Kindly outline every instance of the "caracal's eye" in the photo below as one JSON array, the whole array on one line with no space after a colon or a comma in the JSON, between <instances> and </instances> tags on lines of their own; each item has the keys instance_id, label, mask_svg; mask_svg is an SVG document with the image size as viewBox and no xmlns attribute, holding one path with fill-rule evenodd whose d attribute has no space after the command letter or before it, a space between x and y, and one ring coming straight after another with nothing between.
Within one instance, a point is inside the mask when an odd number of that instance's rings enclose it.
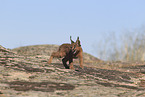
<instances>
[{"instance_id":1,"label":"caracal's eye","mask_svg":"<svg viewBox=\"0 0 145 97\"><path fill-rule=\"evenodd\" d=\"M77 46L74 46L74 50L76 47Z\"/></svg>"}]
</instances>

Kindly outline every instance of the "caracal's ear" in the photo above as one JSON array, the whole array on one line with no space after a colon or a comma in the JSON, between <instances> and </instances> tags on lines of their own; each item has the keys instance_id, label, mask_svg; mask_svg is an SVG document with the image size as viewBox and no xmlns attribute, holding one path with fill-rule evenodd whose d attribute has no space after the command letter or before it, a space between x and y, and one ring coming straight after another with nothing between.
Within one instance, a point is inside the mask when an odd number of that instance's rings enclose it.
<instances>
[{"instance_id":1,"label":"caracal's ear","mask_svg":"<svg viewBox=\"0 0 145 97\"><path fill-rule=\"evenodd\" d=\"M79 46L81 46L80 41L78 36L76 42L78 45Z\"/></svg>"},{"instance_id":2,"label":"caracal's ear","mask_svg":"<svg viewBox=\"0 0 145 97\"><path fill-rule=\"evenodd\" d=\"M71 39L71 35L70 38L71 44L75 42Z\"/></svg>"}]
</instances>

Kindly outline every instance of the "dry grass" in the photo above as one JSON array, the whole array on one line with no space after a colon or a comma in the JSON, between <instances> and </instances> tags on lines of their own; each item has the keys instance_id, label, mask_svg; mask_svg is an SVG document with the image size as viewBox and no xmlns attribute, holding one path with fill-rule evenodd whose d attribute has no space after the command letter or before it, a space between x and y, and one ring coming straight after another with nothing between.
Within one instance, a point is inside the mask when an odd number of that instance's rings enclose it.
<instances>
[{"instance_id":1,"label":"dry grass","mask_svg":"<svg viewBox=\"0 0 145 97\"><path fill-rule=\"evenodd\" d=\"M142 30L128 31L127 31L118 36L118 33L117 35L114 33L104 34L109 36L103 37L105 37L105 40L101 40L101 42L99 42L97 46L93 48L97 49L97 54L100 59L104 59L110 61L130 61L134 62L139 61L145 61L145 30L141 29Z\"/></svg>"}]
</instances>

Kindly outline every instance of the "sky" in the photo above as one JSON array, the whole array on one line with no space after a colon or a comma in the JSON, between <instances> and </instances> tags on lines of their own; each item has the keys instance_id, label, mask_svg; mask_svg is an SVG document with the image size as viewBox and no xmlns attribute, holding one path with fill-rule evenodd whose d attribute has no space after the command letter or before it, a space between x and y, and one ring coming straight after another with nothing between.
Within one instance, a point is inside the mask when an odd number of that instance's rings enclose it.
<instances>
[{"instance_id":1,"label":"sky","mask_svg":"<svg viewBox=\"0 0 145 97\"><path fill-rule=\"evenodd\" d=\"M106 34L111 36L111 32L115 33L119 36L123 30L130 30L141 27L141 26L145 25L145 0L0 0L0 45L10 49L22 46L34 45L45 44L55 44L60 45L63 43L70 43L70 35L74 41L76 40L78 35L80 38L82 47L84 51L98 57L96 53L93 45L97 45L101 43L100 41L104 40L106 38Z\"/></svg>"}]
</instances>

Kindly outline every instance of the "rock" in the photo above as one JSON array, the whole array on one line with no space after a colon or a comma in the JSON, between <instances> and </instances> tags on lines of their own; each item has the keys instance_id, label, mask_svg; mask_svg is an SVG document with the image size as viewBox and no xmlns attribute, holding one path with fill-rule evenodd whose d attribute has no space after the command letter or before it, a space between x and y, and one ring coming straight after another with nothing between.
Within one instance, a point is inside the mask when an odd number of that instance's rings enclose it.
<instances>
[{"instance_id":1,"label":"rock","mask_svg":"<svg viewBox=\"0 0 145 97\"><path fill-rule=\"evenodd\" d=\"M54 59L54 60L52 64L47 64L47 61L51 52L54 50L57 50L58 46L51 45L47 45L41 46L43 45L37 46L22 47L11 50L10 50L3 47L0 47L0 72L1 70L0 77L0 97L3 95L6 97L56 97L60 96L65 97L72 97L76 96L81 97L98 97L96 96L102 97L100 96L107 97L113 97L121 96L119 97L136 96L144 96L144 84L145 84L144 80L141 81L138 79L144 79L142 73L140 73L142 75L138 76L135 75L139 73L133 72L135 68L137 70L143 67L127 68L122 68L108 69L104 69L103 66L107 67L111 66L115 66L119 63L110 63L106 62L101 63L97 63L95 62L99 59L92 56L84 53L84 65L85 63L84 69L81 69L78 65L74 64L74 66L76 70L65 69L63 65L60 60ZM118 62L122 65L128 65L126 63ZM100 65L100 68L96 68L99 67ZM139 83L141 84L136 84Z\"/></svg>"}]
</instances>

